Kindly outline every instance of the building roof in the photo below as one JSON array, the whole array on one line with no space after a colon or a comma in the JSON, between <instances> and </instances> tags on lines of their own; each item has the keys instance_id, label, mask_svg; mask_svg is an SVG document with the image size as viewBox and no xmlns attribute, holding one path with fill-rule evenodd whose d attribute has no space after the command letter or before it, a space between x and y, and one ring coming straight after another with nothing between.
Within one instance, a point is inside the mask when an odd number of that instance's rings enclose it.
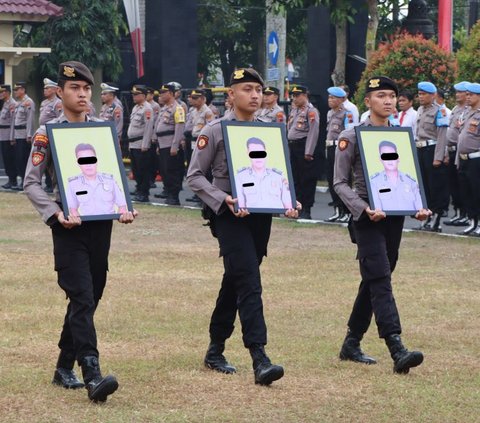
<instances>
[{"instance_id":1,"label":"building roof","mask_svg":"<svg viewBox=\"0 0 480 423\"><path fill-rule=\"evenodd\" d=\"M5 14L12 14L34 16L41 16L48 17L61 16L63 13L63 8L47 0L0 0L0 13Z\"/></svg>"}]
</instances>

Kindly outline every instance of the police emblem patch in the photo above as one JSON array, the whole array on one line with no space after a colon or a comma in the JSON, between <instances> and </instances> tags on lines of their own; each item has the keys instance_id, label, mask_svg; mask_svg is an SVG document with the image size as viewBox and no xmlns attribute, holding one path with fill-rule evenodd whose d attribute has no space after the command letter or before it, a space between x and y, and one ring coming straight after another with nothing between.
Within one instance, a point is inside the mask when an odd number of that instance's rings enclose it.
<instances>
[{"instance_id":1,"label":"police emblem patch","mask_svg":"<svg viewBox=\"0 0 480 423\"><path fill-rule=\"evenodd\" d=\"M197 148L200 150L204 149L208 144L209 138L205 135L200 135L197 141Z\"/></svg>"},{"instance_id":2,"label":"police emblem patch","mask_svg":"<svg viewBox=\"0 0 480 423\"><path fill-rule=\"evenodd\" d=\"M245 70L243 69L238 70L234 71L234 74L233 79L238 80L238 79L242 79L244 76Z\"/></svg>"},{"instance_id":3,"label":"police emblem patch","mask_svg":"<svg viewBox=\"0 0 480 423\"><path fill-rule=\"evenodd\" d=\"M42 163L45 157L45 155L44 153L39 151L36 151L32 153L32 163L34 166L38 166L41 162Z\"/></svg>"},{"instance_id":4,"label":"police emblem patch","mask_svg":"<svg viewBox=\"0 0 480 423\"><path fill-rule=\"evenodd\" d=\"M378 88L380 83L380 79L376 78L375 79L371 79L369 83L369 88Z\"/></svg>"},{"instance_id":5,"label":"police emblem patch","mask_svg":"<svg viewBox=\"0 0 480 423\"><path fill-rule=\"evenodd\" d=\"M348 146L349 142L347 139L340 139L338 143L338 147L340 151L344 151Z\"/></svg>"},{"instance_id":6,"label":"police emblem patch","mask_svg":"<svg viewBox=\"0 0 480 423\"><path fill-rule=\"evenodd\" d=\"M75 72L73 67L65 66L64 67L63 73L66 77L71 78L75 77Z\"/></svg>"}]
</instances>

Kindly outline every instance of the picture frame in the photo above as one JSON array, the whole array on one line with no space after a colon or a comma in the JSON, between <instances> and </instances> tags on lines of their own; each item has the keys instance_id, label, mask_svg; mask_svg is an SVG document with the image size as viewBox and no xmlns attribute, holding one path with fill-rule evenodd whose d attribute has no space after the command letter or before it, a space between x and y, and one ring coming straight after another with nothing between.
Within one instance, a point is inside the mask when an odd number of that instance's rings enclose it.
<instances>
[{"instance_id":1,"label":"picture frame","mask_svg":"<svg viewBox=\"0 0 480 423\"><path fill-rule=\"evenodd\" d=\"M296 200L285 127L284 123L222 121L222 128L233 197L239 199L235 206L235 211L246 208L251 213L284 213L288 209L296 207Z\"/></svg>"},{"instance_id":2,"label":"picture frame","mask_svg":"<svg viewBox=\"0 0 480 423\"><path fill-rule=\"evenodd\" d=\"M124 211L133 211L128 185L119 144L118 144L115 126L112 122L82 122L80 123L47 123L46 128L55 169L58 187L65 217L72 215L79 215L83 221L106 220L118 219Z\"/></svg>"},{"instance_id":3,"label":"picture frame","mask_svg":"<svg viewBox=\"0 0 480 423\"><path fill-rule=\"evenodd\" d=\"M380 209L388 215L410 216L415 215L418 210L427 207L425 192L419 165L412 129L408 127L371 127L357 126L355 128L371 210Z\"/></svg>"}]
</instances>

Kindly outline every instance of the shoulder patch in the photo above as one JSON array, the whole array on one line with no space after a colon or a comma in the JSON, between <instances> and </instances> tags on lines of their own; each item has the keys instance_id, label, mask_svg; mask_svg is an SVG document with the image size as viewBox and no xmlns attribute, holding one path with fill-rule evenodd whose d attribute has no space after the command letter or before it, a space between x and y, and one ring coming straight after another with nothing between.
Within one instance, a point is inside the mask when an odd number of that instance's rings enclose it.
<instances>
[{"instance_id":1,"label":"shoulder patch","mask_svg":"<svg viewBox=\"0 0 480 423\"><path fill-rule=\"evenodd\" d=\"M338 148L340 151L344 151L348 146L349 144L349 140L345 138L343 138L339 140L338 144Z\"/></svg>"},{"instance_id":2,"label":"shoulder patch","mask_svg":"<svg viewBox=\"0 0 480 423\"><path fill-rule=\"evenodd\" d=\"M121 111L119 107L117 107L114 112L114 116L117 120L118 119L121 117Z\"/></svg>"},{"instance_id":3,"label":"shoulder patch","mask_svg":"<svg viewBox=\"0 0 480 423\"><path fill-rule=\"evenodd\" d=\"M147 120L150 120L151 118L151 114L152 116L151 110L146 110L145 112L145 116Z\"/></svg>"},{"instance_id":4,"label":"shoulder patch","mask_svg":"<svg viewBox=\"0 0 480 423\"><path fill-rule=\"evenodd\" d=\"M283 112L279 111L278 113L277 111L276 118L277 122L283 123L285 120L285 114Z\"/></svg>"},{"instance_id":5,"label":"shoulder patch","mask_svg":"<svg viewBox=\"0 0 480 423\"><path fill-rule=\"evenodd\" d=\"M49 143L49 141L47 135L39 133L36 133L33 139L33 145L36 147L40 148L44 148L46 149Z\"/></svg>"},{"instance_id":6,"label":"shoulder patch","mask_svg":"<svg viewBox=\"0 0 480 423\"><path fill-rule=\"evenodd\" d=\"M197 140L197 144L196 145L199 150L201 150L205 148L208 144L209 139L208 136L204 135L200 135Z\"/></svg>"},{"instance_id":7,"label":"shoulder patch","mask_svg":"<svg viewBox=\"0 0 480 423\"><path fill-rule=\"evenodd\" d=\"M316 116L316 115L315 111L311 111L308 113L308 117L311 122L313 122L315 120Z\"/></svg>"},{"instance_id":8,"label":"shoulder patch","mask_svg":"<svg viewBox=\"0 0 480 423\"><path fill-rule=\"evenodd\" d=\"M34 151L32 154L32 162L33 166L37 166L41 164L44 161L45 157L45 153L41 151Z\"/></svg>"},{"instance_id":9,"label":"shoulder patch","mask_svg":"<svg viewBox=\"0 0 480 423\"><path fill-rule=\"evenodd\" d=\"M27 101L23 103L24 107L30 107L31 106L31 102L27 100Z\"/></svg>"},{"instance_id":10,"label":"shoulder patch","mask_svg":"<svg viewBox=\"0 0 480 423\"><path fill-rule=\"evenodd\" d=\"M174 115L174 121L176 124L181 123L185 123L185 112L182 106L178 105L180 106L177 106Z\"/></svg>"}]
</instances>

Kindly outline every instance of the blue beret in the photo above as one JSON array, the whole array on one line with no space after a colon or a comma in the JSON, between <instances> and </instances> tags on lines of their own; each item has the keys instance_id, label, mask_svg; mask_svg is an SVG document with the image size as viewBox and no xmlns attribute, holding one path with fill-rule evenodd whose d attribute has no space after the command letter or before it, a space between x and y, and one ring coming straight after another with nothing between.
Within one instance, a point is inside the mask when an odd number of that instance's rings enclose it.
<instances>
[{"instance_id":1,"label":"blue beret","mask_svg":"<svg viewBox=\"0 0 480 423\"><path fill-rule=\"evenodd\" d=\"M332 95L333 96L342 98L347 96L346 92L340 87L329 87L327 90L328 94Z\"/></svg>"},{"instance_id":2,"label":"blue beret","mask_svg":"<svg viewBox=\"0 0 480 423\"><path fill-rule=\"evenodd\" d=\"M437 88L436 87L433 83L426 81L421 81L423 82L419 82L417 86L418 90L423 91L428 93L433 94L437 92Z\"/></svg>"},{"instance_id":3,"label":"blue beret","mask_svg":"<svg viewBox=\"0 0 480 423\"><path fill-rule=\"evenodd\" d=\"M476 94L480 94L480 84L478 83L467 83L466 86L466 91Z\"/></svg>"},{"instance_id":4,"label":"blue beret","mask_svg":"<svg viewBox=\"0 0 480 423\"><path fill-rule=\"evenodd\" d=\"M454 89L457 91L467 91L466 87L469 82L467 81L462 81L454 85Z\"/></svg>"}]
</instances>

